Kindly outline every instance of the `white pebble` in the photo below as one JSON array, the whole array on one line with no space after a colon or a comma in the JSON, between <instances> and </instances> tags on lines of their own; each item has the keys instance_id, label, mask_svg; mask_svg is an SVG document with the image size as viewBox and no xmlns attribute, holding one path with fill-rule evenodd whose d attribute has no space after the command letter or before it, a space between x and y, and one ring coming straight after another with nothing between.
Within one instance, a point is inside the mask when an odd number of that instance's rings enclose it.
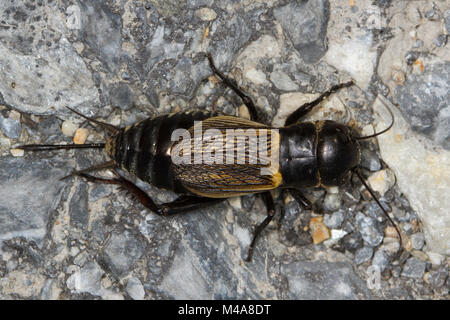
<instances>
[{"instance_id":1,"label":"white pebble","mask_svg":"<svg viewBox=\"0 0 450 320\"><path fill-rule=\"evenodd\" d=\"M70 137L73 137L75 133L78 128L78 125L70 121L64 121L62 124L61 129L63 134Z\"/></svg>"},{"instance_id":2,"label":"white pebble","mask_svg":"<svg viewBox=\"0 0 450 320\"><path fill-rule=\"evenodd\" d=\"M388 169L384 169L386 170L381 170L372 174L368 179L368 181L373 190L378 191L381 196L382 196L394 185L395 181L395 175Z\"/></svg>"},{"instance_id":3,"label":"white pebble","mask_svg":"<svg viewBox=\"0 0 450 320\"><path fill-rule=\"evenodd\" d=\"M268 83L265 75L264 72L261 71L254 68L250 68L246 70L244 74L245 78L257 85L260 85Z\"/></svg>"},{"instance_id":4,"label":"white pebble","mask_svg":"<svg viewBox=\"0 0 450 320\"><path fill-rule=\"evenodd\" d=\"M241 198L242 197L232 197L227 199L229 203L234 209L238 210L242 209Z\"/></svg>"},{"instance_id":5,"label":"white pebble","mask_svg":"<svg viewBox=\"0 0 450 320\"><path fill-rule=\"evenodd\" d=\"M429 259L432 264L433 265L438 266L436 265L441 265L444 260L444 256L438 253L432 252L426 252L426 255L427 253Z\"/></svg>"},{"instance_id":6,"label":"white pebble","mask_svg":"<svg viewBox=\"0 0 450 320\"><path fill-rule=\"evenodd\" d=\"M24 150L20 149L11 149L10 152L14 157L22 157L24 154Z\"/></svg>"}]
</instances>

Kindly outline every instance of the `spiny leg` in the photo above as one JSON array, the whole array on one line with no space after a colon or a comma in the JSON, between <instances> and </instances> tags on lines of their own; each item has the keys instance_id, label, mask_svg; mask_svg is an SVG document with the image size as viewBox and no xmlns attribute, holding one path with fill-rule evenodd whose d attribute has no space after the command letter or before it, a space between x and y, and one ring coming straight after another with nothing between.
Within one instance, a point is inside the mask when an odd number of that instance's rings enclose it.
<instances>
[{"instance_id":1,"label":"spiny leg","mask_svg":"<svg viewBox=\"0 0 450 320\"><path fill-rule=\"evenodd\" d=\"M166 203L160 205L160 213L163 215L171 215L191 211L198 209L204 208L224 201L224 199L218 198L210 198L202 197L187 195L181 195L172 202Z\"/></svg>"},{"instance_id":2,"label":"spiny leg","mask_svg":"<svg viewBox=\"0 0 450 320\"><path fill-rule=\"evenodd\" d=\"M64 180L73 176L76 176L81 174L82 173L86 174L86 173L115 168L117 165L115 161L111 160L111 161L97 165L92 166L88 168L80 170L74 170L68 175L60 179L60 180Z\"/></svg>"},{"instance_id":3,"label":"spiny leg","mask_svg":"<svg viewBox=\"0 0 450 320\"><path fill-rule=\"evenodd\" d=\"M264 229L272 220L276 212L273 198L270 192L269 191L261 194L266 206L267 210L267 216L260 224L256 226L251 243L250 243L247 256L245 260L250 263L252 257L257 238L258 238L260 234Z\"/></svg>"},{"instance_id":4,"label":"spiny leg","mask_svg":"<svg viewBox=\"0 0 450 320\"><path fill-rule=\"evenodd\" d=\"M122 188L126 190L138 199L141 204L155 213L163 216L190 211L211 205L224 200L222 199L206 198L202 197L183 195L171 202L158 205L142 190L137 186L135 184L119 175L114 169L113 171L117 177L113 179L106 179L97 177L78 171L73 174L84 178L93 183L113 184L121 186Z\"/></svg>"},{"instance_id":5,"label":"spiny leg","mask_svg":"<svg viewBox=\"0 0 450 320\"><path fill-rule=\"evenodd\" d=\"M295 123L298 121L307 114L316 106L325 99L338 90L342 88L348 87L353 85L355 83L352 81L350 81L345 83L334 85L336 86L331 87L331 89L326 92L322 93L318 98L311 102L305 104L299 107L299 108L289 115L285 122L285 126L287 126Z\"/></svg>"},{"instance_id":6,"label":"spiny leg","mask_svg":"<svg viewBox=\"0 0 450 320\"><path fill-rule=\"evenodd\" d=\"M287 189L287 190L302 208L306 210L312 210L313 208L312 203L304 196L302 192L296 189L295 189L289 188L291 189Z\"/></svg>"},{"instance_id":7,"label":"spiny leg","mask_svg":"<svg viewBox=\"0 0 450 320\"><path fill-rule=\"evenodd\" d=\"M206 53L209 63L210 67L215 74L230 88L241 98L243 102L247 107L249 111L251 119L252 120L257 122L261 120L259 116L256 108L253 102L250 97L243 93L241 89L236 85L235 80L231 79L227 77L221 72L217 69L210 53Z\"/></svg>"}]
</instances>

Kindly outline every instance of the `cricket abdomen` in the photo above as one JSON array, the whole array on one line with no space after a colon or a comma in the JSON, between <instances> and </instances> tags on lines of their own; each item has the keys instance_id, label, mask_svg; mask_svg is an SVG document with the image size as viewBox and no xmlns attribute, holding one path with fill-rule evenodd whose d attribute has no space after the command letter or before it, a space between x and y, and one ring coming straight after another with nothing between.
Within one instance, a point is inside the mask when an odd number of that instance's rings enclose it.
<instances>
[{"instance_id":1,"label":"cricket abdomen","mask_svg":"<svg viewBox=\"0 0 450 320\"><path fill-rule=\"evenodd\" d=\"M194 125L194 121L202 121L217 114L210 112L196 111L186 112L174 113L143 120L131 126L120 130L118 134L112 137L107 143L106 150L110 157L117 162L119 166L142 180L160 188L171 190L178 193L185 193L187 192L182 185L175 180L171 167L171 158L170 151L174 142L171 140L172 132L177 129L188 129Z\"/></svg>"}]
</instances>

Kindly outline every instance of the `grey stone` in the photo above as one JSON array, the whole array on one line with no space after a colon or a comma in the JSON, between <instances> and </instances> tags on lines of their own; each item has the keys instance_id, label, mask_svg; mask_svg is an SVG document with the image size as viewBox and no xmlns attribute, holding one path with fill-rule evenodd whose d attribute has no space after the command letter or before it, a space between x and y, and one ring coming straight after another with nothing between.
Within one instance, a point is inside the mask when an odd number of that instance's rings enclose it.
<instances>
[{"instance_id":1,"label":"grey stone","mask_svg":"<svg viewBox=\"0 0 450 320\"><path fill-rule=\"evenodd\" d=\"M445 21L445 26L448 34L449 32L450 34L450 10L446 10L448 11L445 11L444 15Z\"/></svg>"},{"instance_id":2,"label":"grey stone","mask_svg":"<svg viewBox=\"0 0 450 320\"><path fill-rule=\"evenodd\" d=\"M375 151L372 151L366 148L364 148L361 152L361 166L372 171L378 171L381 169L381 165L379 157Z\"/></svg>"},{"instance_id":3,"label":"grey stone","mask_svg":"<svg viewBox=\"0 0 450 320\"><path fill-rule=\"evenodd\" d=\"M414 48L419 48L423 46L424 44L424 42L422 40L418 39L417 39L414 44L413 47Z\"/></svg>"},{"instance_id":4,"label":"grey stone","mask_svg":"<svg viewBox=\"0 0 450 320\"><path fill-rule=\"evenodd\" d=\"M89 194L89 200L90 202L94 202L102 198L108 197L111 193L111 188L102 184L94 184L92 189L90 193Z\"/></svg>"},{"instance_id":5,"label":"grey stone","mask_svg":"<svg viewBox=\"0 0 450 320\"><path fill-rule=\"evenodd\" d=\"M145 243L131 231L126 230L120 233L113 233L104 248L103 253L104 253L103 257L107 265L111 268L112 272L118 276L124 276L131 271L144 252L145 248Z\"/></svg>"},{"instance_id":6,"label":"grey stone","mask_svg":"<svg viewBox=\"0 0 450 320\"><path fill-rule=\"evenodd\" d=\"M379 224L376 220L370 217L366 216L360 212L356 215L356 220L358 227L360 233L365 242L370 246L374 247L380 244L384 238L382 229Z\"/></svg>"},{"instance_id":7,"label":"grey stone","mask_svg":"<svg viewBox=\"0 0 450 320\"><path fill-rule=\"evenodd\" d=\"M294 91L299 89L298 85L285 73L282 71L275 71L270 74L270 79L272 82L278 89L286 91Z\"/></svg>"},{"instance_id":8,"label":"grey stone","mask_svg":"<svg viewBox=\"0 0 450 320\"><path fill-rule=\"evenodd\" d=\"M191 9L196 9L202 7L209 7L213 5L214 1L215 0L187 0L187 7Z\"/></svg>"},{"instance_id":9,"label":"grey stone","mask_svg":"<svg viewBox=\"0 0 450 320\"><path fill-rule=\"evenodd\" d=\"M423 233L414 233L416 234L412 234L410 238L412 247L415 249L419 250L423 248L425 242L425 238Z\"/></svg>"},{"instance_id":10,"label":"grey stone","mask_svg":"<svg viewBox=\"0 0 450 320\"><path fill-rule=\"evenodd\" d=\"M422 261L417 258L413 257L410 257L406 262L404 266L402 271L401 276L411 278L421 278L424 274L426 266L426 262Z\"/></svg>"},{"instance_id":11,"label":"grey stone","mask_svg":"<svg viewBox=\"0 0 450 320\"><path fill-rule=\"evenodd\" d=\"M75 293L88 293L94 296L98 296L104 299L123 299L123 296L115 293L110 290L106 289L102 287L101 282L102 277L105 273L96 262L91 261L82 268L78 270L68 277L66 283L68 288Z\"/></svg>"},{"instance_id":12,"label":"grey stone","mask_svg":"<svg viewBox=\"0 0 450 320\"><path fill-rule=\"evenodd\" d=\"M445 285L446 280L448 277L448 266L444 266L436 270L433 270L426 274L425 279L426 281L436 288L439 288Z\"/></svg>"},{"instance_id":13,"label":"grey stone","mask_svg":"<svg viewBox=\"0 0 450 320\"><path fill-rule=\"evenodd\" d=\"M0 128L6 136L12 139L16 139L20 137L21 131L21 126L20 121L9 118L7 118L3 117L0 113Z\"/></svg>"},{"instance_id":14,"label":"grey stone","mask_svg":"<svg viewBox=\"0 0 450 320\"><path fill-rule=\"evenodd\" d=\"M329 2L326 0L309 0L311 1L293 2L274 10L274 16L280 23L289 38L292 42L296 50L298 50L303 60L307 63L313 63L319 60L327 51L327 46L326 33L329 16Z\"/></svg>"},{"instance_id":15,"label":"grey stone","mask_svg":"<svg viewBox=\"0 0 450 320\"><path fill-rule=\"evenodd\" d=\"M98 91L94 86L91 74L85 64L67 38L61 33L67 29L64 15L55 18L54 12L64 11L57 2L47 3L43 5L30 5L23 3L11 4L7 2L0 2L0 18L2 25L0 36L3 40L0 44L0 66L2 70L2 80L0 84L0 91L5 102L16 109L27 113L44 114L53 113L57 110L69 114L65 106L92 105L98 103ZM120 32L114 36L120 36Z\"/></svg>"},{"instance_id":16,"label":"grey stone","mask_svg":"<svg viewBox=\"0 0 450 320\"><path fill-rule=\"evenodd\" d=\"M64 183L58 180L62 175L67 164L60 160L50 159L37 159L30 161L24 158L0 158L0 241L2 241L16 237L23 237L41 244L46 233L48 220L51 214L56 208L59 202L59 196Z\"/></svg>"},{"instance_id":17,"label":"grey stone","mask_svg":"<svg viewBox=\"0 0 450 320\"><path fill-rule=\"evenodd\" d=\"M363 240L360 234L356 232L351 232L343 237L342 239L342 243L345 249L353 253L360 248L363 247Z\"/></svg>"},{"instance_id":18,"label":"grey stone","mask_svg":"<svg viewBox=\"0 0 450 320\"><path fill-rule=\"evenodd\" d=\"M440 19L440 15L438 11L434 8L433 8L430 10L426 11L424 15L427 19L432 21L436 21Z\"/></svg>"},{"instance_id":19,"label":"grey stone","mask_svg":"<svg viewBox=\"0 0 450 320\"><path fill-rule=\"evenodd\" d=\"M87 225L89 220L88 201L88 194L87 192L88 188L87 183L83 181L79 181L76 186L76 190L69 203L69 207L70 223L74 226L85 229L87 229Z\"/></svg>"},{"instance_id":20,"label":"grey stone","mask_svg":"<svg viewBox=\"0 0 450 320\"><path fill-rule=\"evenodd\" d=\"M222 40L217 43L212 51L216 66L224 68L224 66L229 65L232 58L235 54L245 43L249 41L253 31L250 28L249 20L245 20L245 17L237 15L233 15L225 24L221 24L217 29L215 33Z\"/></svg>"},{"instance_id":21,"label":"grey stone","mask_svg":"<svg viewBox=\"0 0 450 320\"><path fill-rule=\"evenodd\" d=\"M133 105L133 99L132 92L127 83L121 82L122 83L115 84L110 87L110 102L113 107L117 106L124 110L126 110L130 109Z\"/></svg>"},{"instance_id":22,"label":"grey stone","mask_svg":"<svg viewBox=\"0 0 450 320\"><path fill-rule=\"evenodd\" d=\"M0 66L4 74L0 86L0 105L23 111L20 121L23 133L15 143L70 143L70 138L60 134L62 120L85 121L63 108L66 104L102 121L122 120L121 127L151 116L179 109L201 108L233 114L242 101L221 82L203 80L213 74L202 52L211 51L219 69L234 79L264 112L267 123L280 107L279 90L295 90L297 94L323 92L333 84L344 80L348 72L365 92L355 87L339 91L334 96L349 108L342 107L341 122L354 119L360 128L373 123L372 101L375 94L389 95L395 93L395 85L383 84L373 72L379 56L393 43L408 44L394 62L405 74L405 94L413 93L415 79L427 91L426 82L430 79L433 86L447 80L445 70L435 70L444 51L432 43L442 31L430 32L432 38L421 37L422 26L441 24L421 19L417 25L418 36L424 40L420 50L411 48L416 41L407 35L388 42L392 30L398 31L402 13L397 2L386 0L372 1L379 8L382 20L396 12L395 19L385 19L386 29L368 33L366 18L373 18L373 8L341 6L337 3L324 1L223 1L203 0L95 1L74 1L0 2ZM366 200L366 192L348 185L339 188L339 196L325 194L325 190L304 190L305 195L319 208L328 208L333 212L324 216L325 224L333 230L332 239L321 245L313 245L308 227L312 212L301 208L293 201L285 204L275 189L273 193L278 213L258 238L251 264L245 261L254 228L266 218L266 210L260 195L245 196L241 206L230 206L228 202L165 218L157 216L113 186L88 183L82 179L57 181L73 168L85 168L109 159L97 150L79 150L29 153L16 161L5 148L0 163L0 299L40 298L51 299L320 299L425 299L446 297L446 271L433 272L441 265L426 263L424 279L401 276L403 259L397 264L391 261L396 243L389 242L376 246L383 217L375 204ZM417 234L411 220L416 218L405 190L393 185L383 199L409 228ZM373 255L373 265L385 267L381 289L369 291L363 274ZM442 107L433 121L437 129L427 136L432 139L447 136L448 108ZM138 181L137 185L158 203L170 201L177 196ZM369 170L378 169L376 142L361 142L362 150L374 150L363 167ZM218 14L213 22L202 24L194 12L206 6ZM337 56L320 59L327 50L327 36L339 48ZM260 86L246 78L246 68L256 69L264 84ZM103 141L103 130L89 125L92 141ZM355 68L352 59L339 60L341 56L354 57L370 68ZM433 88L429 95L438 96L448 87ZM417 58L424 62L424 75L414 62ZM361 210L368 213L369 222L356 215ZM320 118L335 117L335 113L325 110ZM424 252L413 248L414 256L426 258ZM365 43L355 52L354 41ZM384 281L391 271L395 279ZM404 98L407 103L417 97ZM0 111L6 117L8 109Z\"/></svg>"},{"instance_id":23,"label":"grey stone","mask_svg":"<svg viewBox=\"0 0 450 320\"><path fill-rule=\"evenodd\" d=\"M365 282L355 275L350 264L342 262L311 262L297 261L292 263L281 265L281 274L287 278L287 283L289 287L289 291L284 298L289 299L355 299L363 297L368 300L371 296L366 286Z\"/></svg>"},{"instance_id":24,"label":"grey stone","mask_svg":"<svg viewBox=\"0 0 450 320\"><path fill-rule=\"evenodd\" d=\"M328 214L324 215L324 223L327 227L332 229L336 229L340 227L344 221L345 217L345 213L343 210L339 210L331 214Z\"/></svg>"},{"instance_id":25,"label":"grey stone","mask_svg":"<svg viewBox=\"0 0 450 320\"><path fill-rule=\"evenodd\" d=\"M131 277L127 282L126 289L131 298L135 300L140 300L144 299L145 295L145 291L143 286L140 280L134 277Z\"/></svg>"},{"instance_id":26,"label":"grey stone","mask_svg":"<svg viewBox=\"0 0 450 320\"><path fill-rule=\"evenodd\" d=\"M436 46L440 47L444 47L447 43L448 35L444 34L439 35L436 39L435 37L434 42L436 45Z\"/></svg>"},{"instance_id":27,"label":"grey stone","mask_svg":"<svg viewBox=\"0 0 450 320\"><path fill-rule=\"evenodd\" d=\"M374 251L372 247L366 246L357 250L355 253L354 261L356 265L359 265L370 260L372 258L373 254Z\"/></svg>"},{"instance_id":28,"label":"grey stone","mask_svg":"<svg viewBox=\"0 0 450 320\"><path fill-rule=\"evenodd\" d=\"M118 68L119 58L121 55L121 17L117 14L113 13L108 5L103 0L97 1L79 0L81 24L79 32L80 39L90 48L96 52L96 56L103 61L110 71L114 71Z\"/></svg>"},{"instance_id":29,"label":"grey stone","mask_svg":"<svg viewBox=\"0 0 450 320\"><path fill-rule=\"evenodd\" d=\"M395 91L395 97L400 104L402 113L414 130L423 134L433 139L447 149L450 149L450 133L448 129L450 122L450 117L447 104L450 99L449 81L450 77L450 62L443 62L429 65L423 73L417 74L412 74L408 77L403 86L398 86Z\"/></svg>"},{"instance_id":30,"label":"grey stone","mask_svg":"<svg viewBox=\"0 0 450 320\"><path fill-rule=\"evenodd\" d=\"M364 213L379 222L383 222L387 219L379 205L374 201L372 201L364 205ZM380 200L380 202L384 209L388 212L390 211L390 206L385 202L387 201Z\"/></svg>"},{"instance_id":31,"label":"grey stone","mask_svg":"<svg viewBox=\"0 0 450 320\"><path fill-rule=\"evenodd\" d=\"M384 249L382 248L378 248L375 252L375 253L372 260L372 266L376 266L379 268L380 272L383 272L387 267L389 263L389 258Z\"/></svg>"},{"instance_id":32,"label":"grey stone","mask_svg":"<svg viewBox=\"0 0 450 320\"><path fill-rule=\"evenodd\" d=\"M324 200L323 204L323 208L326 210L333 211L339 209L341 206L342 201L342 197L340 193L327 193Z\"/></svg>"}]
</instances>

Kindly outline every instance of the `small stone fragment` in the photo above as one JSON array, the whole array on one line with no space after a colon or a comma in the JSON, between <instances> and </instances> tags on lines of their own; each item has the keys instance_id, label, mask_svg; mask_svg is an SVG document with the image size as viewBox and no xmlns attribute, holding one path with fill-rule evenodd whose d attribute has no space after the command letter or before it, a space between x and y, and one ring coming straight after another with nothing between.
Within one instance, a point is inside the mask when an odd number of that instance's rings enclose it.
<instances>
[{"instance_id":1,"label":"small stone fragment","mask_svg":"<svg viewBox=\"0 0 450 320\"><path fill-rule=\"evenodd\" d=\"M67 136L72 137L73 137L78 128L78 125L70 121L64 121L62 124L61 129L62 133Z\"/></svg>"},{"instance_id":2,"label":"small stone fragment","mask_svg":"<svg viewBox=\"0 0 450 320\"><path fill-rule=\"evenodd\" d=\"M412 248L418 250L422 249L424 245L425 241L424 234L422 233L416 233L412 235L411 235L410 239Z\"/></svg>"},{"instance_id":3,"label":"small stone fragment","mask_svg":"<svg viewBox=\"0 0 450 320\"><path fill-rule=\"evenodd\" d=\"M318 244L330 238L330 232L323 222L323 217L319 216L321 217L314 217L310 219L309 223L309 227L311 230L311 235L313 239L314 244Z\"/></svg>"},{"instance_id":4,"label":"small stone fragment","mask_svg":"<svg viewBox=\"0 0 450 320\"><path fill-rule=\"evenodd\" d=\"M366 246L357 250L355 253L354 261L356 265L359 265L370 260L373 255L373 248Z\"/></svg>"},{"instance_id":5,"label":"small stone fragment","mask_svg":"<svg viewBox=\"0 0 450 320\"><path fill-rule=\"evenodd\" d=\"M331 193L327 193L327 194L325 197L323 204L323 208L326 210L332 211L337 210L341 207L341 203L342 197L341 199L341 194Z\"/></svg>"},{"instance_id":6,"label":"small stone fragment","mask_svg":"<svg viewBox=\"0 0 450 320\"><path fill-rule=\"evenodd\" d=\"M448 35L444 34L442 34L433 40L435 41L433 41L436 46L440 47L444 47L447 43L447 41Z\"/></svg>"},{"instance_id":7,"label":"small stone fragment","mask_svg":"<svg viewBox=\"0 0 450 320\"><path fill-rule=\"evenodd\" d=\"M386 238L397 238L399 237L397 231L395 227L391 226L387 226L384 231L384 234Z\"/></svg>"},{"instance_id":8,"label":"small stone fragment","mask_svg":"<svg viewBox=\"0 0 450 320\"><path fill-rule=\"evenodd\" d=\"M368 179L368 181L373 190L377 191L382 197L395 183L395 175L388 169L384 169L372 174Z\"/></svg>"},{"instance_id":9,"label":"small stone fragment","mask_svg":"<svg viewBox=\"0 0 450 320\"><path fill-rule=\"evenodd\" d=\"M215 19L216 19L217 15L215 11L213 9L207 8L200 8L202 9L198 9L195 13L195 15L204 21L211 21Z\"/></svg>"},{"instance_id":10,"label":"small stone fragment","mask_svg":"<svg viewBox=\"0 0 450 320\"><path fill-rule=\"evenodd\" d=\"M267 83L267 80L265 75L264 72L261 71L256 69L257 68L250 68L246 70L244 74L245 78L246 78L252 82L257 85L262 85Z\"/></svg>"},{"instance_id":11,"label":"small stone fragment","mask_svg":"<svg viewBox=\"0 0 450 320\"><path fill-rule=\"evenodd\" d=\"M73 142L76 144L84 144L89 134L89 130L85 128L80 128L76 130L75 135L73 139Z\"/></svg>"},{"instance_id":12,"label":"small stone fragment","mask_svg":"<svg viewBox=\"0 0 450 320\"><path fill-rule=\"evenodd\" d=\"M298 85L294 82L292 80L287 74L281 71L275 71L271 73L270 78L271 82L279 89L285 91L294 91L299 89Z\"/></svg>"},{"instance_id":13,"label":"small stone fragment","mask_svg":"<svg viewBox=\"0 0 450 320\"><path fill-rule=\"evenodd\" d=\"M227 199L229 203L234 209L238 210L242 209L241 197L232 197Z\"/></svg>"},{"instance_id":14,"label":"small stone fragment","mask_svg":"<svg viewBox=\"0 0 450 320\"><path fill-rule=\"evenodd\" d=\"M406 262L404 266L402 271L401 276L411 278L421 278L424 274L426 266L426 262L420 260L414 257L410 257Z\"/></svg>"},{"instance_id":15,"label":"small stone fragment","mask_svg":"<svg viewBox=\"0 0 450 320\"><path fill-rule=\"evenodd\" d=\"M239 117L242 118L250 120L250 114L248 108L243 104L239 107L238 111L239 113Z\"/></svg>"},{"instance_id":16,"label":"small stone fragment","mask_svg":"<svg viewBox=\"0 0 450 320\"><path fill-rule=\"evenodd\" d=\"M137 300L143 300L145 296L145 291L143 286L140 280L134 277L133 277L128 280L126 288L128 294L129 294L132 299Z\"/></svg>"},{"instance_id":17,"label":"small stone fragment","mask_svg":"<svg viewBox=\"0 0 450 320\"><path fill-rule=\"evenodd\" d=\"M22 157L24 154L24 150L20 149L11 149L10 152L14 157Z\"/></svg>"},{"instance_id":18,"label":"small stone fragment","mask_svg":"<svg viewBox=\"0 0 450 320\"><path fill-rule=\"evenodd\" d=\"M431 263L436 266L437 265L441 265L444 260L444 256L438 253L432 252L427 252L427 254Z\"/></svg>"},{"instance_id":19,"label":"small stone fragment","mask_svg":"<svg viewBox=\"0 0 450 320\"><path fill-rule=\"evenodd\" d=\"M368 149L363 149L361 153L361 166L373 172L375 171L379 171L381 169L381 165L380 160L376 152L372 151Z\"/></svg>"},{"instance_id":20,"label":"small stone fragment","mask_svg":"<svg viewBox=\"0 0 450 320\"><path fill-rule=\"evenodd\" d=\"M357 250L363 247L363 240L361 236L358 232L351 232L343 237L341 241L345 249L353 253Z\"/></svg>"},{"instance_id":21,"label":"small stone fragment","mask_svg":"<svg viewBox=\"0 0 450 320\"><path fill-rule=\"evenodd\" d=\"M384 249L383 248L379 248L375 253L372 260L372 266L377 266L382 273L387 267L389 263L389 260L387 255Z\"/></svg>"},{"instance_id":22,"label":"small stone fragment","mask_svg":"<svg viewBox=\"0 0 450 320\"><path fill-rule=\"evenodd\" d=\"M7 118L3 117L0 113L0 128L4 133L6 136L12 139L16 139L20 137L21 131L21 125L19 121L11 118Z\"/></svg>"},{"instance_id":23,"label":"small stone fragment","mask_svg":"<svg viewBox=\"0 0 450 320\"><path fill-rule=\"evenodd\" d=\"M394 69L392 72L392 78L396 83L398 85L403 85L406 79L405 74L405 73L399 70Z\"/></svg>"},{"instance_id":24,"label":"small stone fragment","mask_svg":"<svg viewBox=\"0 0 450 320\"><path fill-rule=\"evenodd\" d=\"M383 232L379 228L378 222L374 219L370 217L366 216L360 212L356 215L356 221L360 232L362 237L367 244L374 247L378 245L382 242L383 238Z\"/></svg>"},{"instance_id":25,"label":"small stone fragment","mask_svg":"<svg viewBox=\"0 0 450 320\"><path fill-rule=\"evenodd\" d=\"M344 221L345 218L343 210L338 210L340 211L337 211L332 214L328 214L324 215L324 223L327 227L332 229L336 229L340 227Z\"/></svg>"}]
</instances>

